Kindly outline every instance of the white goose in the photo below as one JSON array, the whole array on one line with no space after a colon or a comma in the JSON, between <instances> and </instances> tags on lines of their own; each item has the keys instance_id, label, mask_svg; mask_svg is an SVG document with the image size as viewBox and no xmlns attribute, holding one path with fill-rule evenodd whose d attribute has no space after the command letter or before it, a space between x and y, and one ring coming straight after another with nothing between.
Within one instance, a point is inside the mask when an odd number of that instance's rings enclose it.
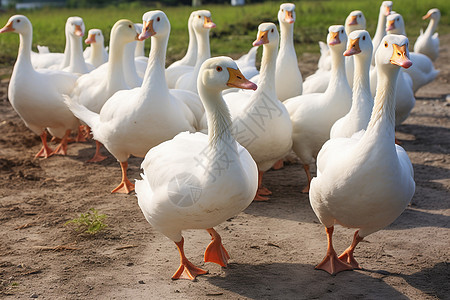
<instances>
[{"instance_id":1,"label":"white goose","mask_svg":"<svg viewBox=\"0 0 450 300\"><path fill-rule=\"evenodd\" d=\"M108 54L104 46L104 37L100 29L90 29L88 33L88 37L85 41L86 44L91 45L85 49L83 53L83 57L85 58L86 62L92 65L96 68L108 61Z\"/></svg>"},{"instance_id":2,"label":"white goose","mask_svg":"<svg viewBox=\"0 0 450 300\"><path fill-rule=\"evenodd\" d=\"M148 61L139 59L139 61L135 56L135 52L138 42L134 41L126 44L124 49L123 56L123 67L126 81L127 85L131 88L139 87L142 85L143 79Z\"/></svg>"},{"instance_id":3,"label":"white goose","mask_svg":"<svg viewBox=\"0 0 450 300\"><path fill-rule=\"evenodd\" d=\"M119 20L114 25L111 31L111 36L109 48L110 50L110 59L105 65L98 68L93 71L78 78L75 87L70 95L71 101L81 104L91 111L99 114L105 102L115 93L120 90L131 89L127 84L123 69L124 61L124 53L126 45L136 40L138 36L134 26L134 23L128 20ZM96 140L96 151L94 157L89 160L89 162L96 162L104 160L107 157L100 155L100 143Z\"/></svg>"},{"instance_id":4,"label":"white goose","mask_svg":"<svg viewBox=\"0 0 450 300\"><path fill-rule=\"evenodd\" d=\"M83 55L83 43L82 38L84 34L85 30L85 26L82 18L78 17L71 17L71 24L77 29L74 31L69 31L70 41L70 48L69 63L67 67L62 68L62 70L80 75L85 74L91 71L96 68L94 66L86 62Z\"/></svg>"},{"instance_id":5,"label":"white goose","mask_svg":"<svg viewBox=\"0 0 450 300\"><path fill-rule=\"evenodd\" d=\"M144 27L139 39L152 37L150 54L147 68L142 86L131 90L125 90L119 91L106 101L99 114L92 112L85 107L72 101L67 104L78 118L91 127L94 138L102 143L108 150L120 163L122 170L122 182L111 192L128 193L134 189L134 185L127 179L127 161L130 155L144 157L148 150L164 141L171 139L180 132L187 131L193 132L197 131L199 121L203 115L204 111L198 96L192 92L179 90L168 90L165 78L165 70L164 66L167 46L170 30L170 23L163 11L150 11L143 15Z\"/></svg>"},{"instance_id":6,"label":"white goose","mask_svg":"<svg viewBox=\"0 0 450 300\"><path fill-rule=\"evenodd\" d=\"M79 123L64 103L62 94L69 94L73 88L76 80L76 76L67 72L48 70L35 70L32 65L31 60L32 31L32 25L28 18L22 15L15 15L10 18L5 26L0 31L0 33L9 32L13 32L20 35L20 45L17 59L11 77L8 89L8 97L13 107L25 123L25 125L35 133L40 135L43 146L41 150L36 154L36 157L48 157L53 154L66 154L68 137L71 131L78 128ZM47 135L45 129L46 127L57 137L62 139L58 147L53 152L48 146L46 140Z\"/></svg>"},{"instance_id":7,"label":"white goose","mask_svg":"<svg viewBox=\"0 0 450 300\"><path fill-rule=\"evenodd\" d=\"M206 111L209 125L208 135L201 133L192 134L184 132L150 150L147 154L141 166L143 170L142 180L136 181L136 191L139 205L147 221L157 230L161 232L175 243L180 255L180 266L171 279L195 279L197 275L207 274L206 270L198 268L187 259L184 253L184 239L181 231L189 229L206 229L212 238L204 254L204 261L226 266L230 257L223 245L220 236L213 227L238 214L246 208L252 201L257 189L257 167L247 150L236 142L231 133L231 118L227 107L221 96L221 91L231 86L235 87L257 89L254 84L245 79L231 58L219 57L206 60L200 71L198 82L198 90Z\"/></svg>"},{"instance_id":8,"label":"white goose","mask_svg":"<svg viewBox=\"0 0 450 300\"><path fill-rule=\"evenodd\" d=\"M294 23L296 19L295 9L295 5L291 3L282 3L278 13L278 19L280 27L280 47L276 62L276 71L275 80L277 96L280 101L285 101L285 100L302 94L303 86L303 79L298 64L297 56L295 51L293 37L294 27Z\"/></svg>"},{"instance_id":9,"label":"white goose","mask_svg":"<svg viewBox=\"0 0 450 300\"><path fill-rule=\"evenodd\" d=\"M335 122L330 131L330 138L344 137L349 138L355 133L361 130L366 129L369 122L372 111L374 101L370 89L370 81L369 74L372 57L373 45L368 32L364 30L358 30L350 33L349 38L348 48L346 52L344 52L344 56L355 56L354 63L354 79L351 109L345 116Z\"/></svg>"},{"instance_id":10,"label":"white goose","mask_svg":"<svg viewBox=\"0 0 450 300\"><path fill-rule=\"evenodd\" d=\"M420 31L420 35L417 39L414 45L414 52L423 54L428 56L432 61L436 60L439 54L439 39L438 34L439 33L435 32L439 22L441 15L439 9L435 8L429 10L425 16L423 16L423 20L430 19L429 25L424 33L422 29Z\"/></svg>"},{"instance_id":11,"label":"white goose","mask_svg":"<svg viewBox=\"0 0 450 300\"><path fill-rule=\"evenodd\" d=\"M412 198L415 188L412 165L404 149L394 143L395 126L394 115L396 81L400 67L407 68L412 64L408 58L408 40L405 36L389 35L382 40L376 55L379 79L373 112L367 129L360 139L356 138L348 138L330 139L322 148L317 158L318 176L311 181L310 202L314 211L321 222L326 228L328 243L327 255L321 263L317 265L315 269L321 269L333 274L346 270L359 269L359 265L354 258L353 253L358 243L367 236L391 224L404 210ZM357 228L352 244L338 258L333 247L332 236L335 224L339 224L345 227Z\"/></svg>"},{"instance_id":12,"label":"white goose","mask_svg":"<svg viewBox=\"0 0 450 300\"><path fill-rule=\"evenodd\" d=\"M330 80L331 58L328 46L324 42L319 42L321 55L319 59L317 72L307 77L303 83L303 94L318 93L323 93L327 88ZM358 10L356 11L352 11L347 17L345 21L345 29L347 36L352 32L356 30L365 30L366 24L366 20L363 13ZM353 70L354 68L353 55L345 58L347 80L351 88L353 85Z\"/></svg>"},{"instance_id":13,"label":"white goose","mask_svg":"<svg viewBox=\"0 0 450 300\"><path fill-rule=\"evenodd\" d=\"M380 7L378 21L376 31L374 36L372 40L373 46L372 65L375 65L375 53L381 41L386 34L386 17L391 13L393 2L391 1L383 1Z\"/></svg>"},{"instance_id":14,"label":"white goose","mask_svg":"<svg viewBox=\"0 0 450 300\"><path fill-rule=\"evenodd\" d=\"M210 11L205 10L197 11L192 20L192 24L198 45L198 50L197 55L196 62L192 71L186 72L179 77L175 84L175 88L179 89L188 90L192 92L197 93L197 79L202 63L207 59L211 57L210 49L209 34L211 28L215 28L216 26L211 19L211 15Z\"/></svg>"},{"instance_id":15,"label":"white goose","mask_svg":"<svg viewBox=\"0 0 450 300\"><path fill-rule=\"evenodd\" d=\"M269 200L263 196L272 194L267 188L262 187L262 183L263 173L270 169L277 161L289 153L292 147L292 125L289 114L281 101L277 99L275 84L275 80L276 64L279 40L279 36L276 25L272 23L263 23L259 26L257 40L252 44L255 46L263 45L263 54L259 79L259 87L256 91L249 93L232 92L223 96L230 109L233 122L233 132L238 142L248 150L257 164L259 173L258 191L254 199L258 201Z\"/></svg>"},{"instance_id":16,"label":"white goose","mask_svg":"<svg viewBox=\"0 0 450 300\"><path fill-rule=\"evenodd\" d=\"M300 159L302 163L308 178L308 185L301 191L305 193L309 191L309 184L311 180L311 176L309 170L309 165L313 163L321 147L330 137L330 129L335 122L349 112L352 100L352 92L347 81L345 71L345 65L343 53L346 49L347 37L344 30L344 26L340 25L334 25L329 27L329 33L327 38L327 42L330 48L332 60L332 65L330 82L325 93L316 93L303 95L291 98L284 102L289 113L293 124L293 150Z\"/></svg>"},{"instance_id":17,"label":"white goose","mask_svg":"<svg viewBox=\"0 0 450 300\"><path fill-rule=\"evenodd\" d=\"M409 74L412 80L414 93L421 87L429 83L434 80L439 73L434 67L432 62L430 58L424 54L411 52L410 54L410 58L413 64L411 68L404 70L403 71ZM388 34L398 34L406 36L405 27L403 17L399 14L395 13L388 16L387 21L387 25L386 30Z\"/></svg>"}]
</instances>

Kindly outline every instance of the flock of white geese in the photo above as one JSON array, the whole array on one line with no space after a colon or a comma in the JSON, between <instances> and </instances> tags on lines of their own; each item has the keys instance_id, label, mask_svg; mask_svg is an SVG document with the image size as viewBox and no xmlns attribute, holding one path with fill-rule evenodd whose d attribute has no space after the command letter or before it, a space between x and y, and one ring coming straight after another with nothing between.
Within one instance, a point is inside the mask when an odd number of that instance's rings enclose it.
<instances>
[{"instance_id":1,"label":"flock of white geese","mask_svg":"<svg viewBox=\"0 0 450 300\"><path fill-rule=\"evenodd\" d=\"M439 9L432 9L423 17L431 20L427 29L419 37L411 53L402 15L392 12L392 1L385 1L381 4L377 29L373 39L365 29L366 21L361 11L352 11L343 25L330 25L326 44L321 42L321 54L317 72L303 81L294 47L293 33L296 17L294 4L282 3L278 15L280 32L274 23L261 23L251 50L237 61L227 57L210 58L209 31L216 26L207 10L193 11L188 20L189 44L185 57L166 68L166 52L170 31L170 21L163 11L148 11L143 16L143 25L120 19L113 25L108 52L104 48L102 31L91 28L86 43L91 45L83 52L82 38L86 29L81 17L70 17L66 24L66 47L64 53L51 53L43 46L38 53L32 51L32 24L24 15L13 15L0 32L16 32L20 37L20 47L9 85L8 95L12 106L30 129L41 137L43 146L36 156L46 158L54 154L66 154L69 135L85 125L98 144L92 162L104 159L99 150L102 144L120 162L123 180L112 192L129 193L135 189L140 207L148 222L177 245L182 262L172 278L192 279L207 272L191 263L184 254L182 231L186 229L206 229L213 239L205 251L204 260L226 266L230 257L213 227L243 211L254 200L267 200L271 192L262 185L263 174L293 150L303 164L309 182L303 191L308 192L312 208L326 229L328 246L325 259L315 267L333 274L341 271L361 268L353 255L356 246L364 237L389 225L404 211L415 191L412 165L404 149L395 143L395 127L406 119L415 103L414 92L437 76L432 61L438 57L439 40L435 30L440 17ZM335 224L357 229L352 244L338 257L333 247L332 235ZM142 178L134 185L127 177L127 161L130 156L145 157L142 163ZM62 141L54 151L47 144L47 132ZM263 47L260 71L255 68L256 48ZM152 38L149 57L144 56L143 40ZM311 179L309 165L317 163L317 176Z\"/></svg>"}]
</instances>

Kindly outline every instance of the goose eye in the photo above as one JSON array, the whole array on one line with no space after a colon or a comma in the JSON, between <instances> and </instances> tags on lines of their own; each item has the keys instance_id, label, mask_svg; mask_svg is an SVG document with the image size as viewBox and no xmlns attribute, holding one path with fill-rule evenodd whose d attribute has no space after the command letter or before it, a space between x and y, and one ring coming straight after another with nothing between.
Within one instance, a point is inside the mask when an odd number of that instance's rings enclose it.
<instances>
[{"instance_id":1,"label":"goose eye","mask_svg":"<svg viewBox=\"0 0 450 300\"><path fill-rule=\"evenodd\" d=\"M132 28L132 26L130 25L127 27Z\"/></svg>"},{"instance_id":2,"label":"goose eye","mask_svg":"<svg viewBox=\"0 0 450 300\"><path fill-rule=\"evenodd\" d=\"M386 49L388 47L388 43L386 41L384 45L385 47Z\"/></svg>"},{"instance_id":3,"label":"goose eye","mask_svg":"<svg viewBox=\"0 0 450 300\"><path fill-rule=\"evenodd\" d=\"M345 31L341 30L341 34L343 34L343 32Z\"/></svg>"},{"instance_id":4,"label":"goose eye","mask_svg":"<svg viewBox=\"0 0 450 300\"><path fill-rule=\"evenodd\" d=\"M159 22L160 21L160 17L157 17L157 22Z\"/></svg>"},{"instance_id":5,"label":"goose eye","mask_svg":"<svg viewBox=\"0 0 450 300\"><path fill-rule=\"evenodd\" d=\"M17 23L20 23L21 20L19 19L18 21L17 19Z\"/></svg>"},{"instance_id":6,"label":"goose eye","mask_svg":"<svg viewBox=\"0 0 450 300\"><path fill-rule=\"evenodd\" d=\"M275 32L274 31L274 29L271 29L271 33Z\"/></svg>"},{"instance_id":7,"label":"goose eye","mask_svg":"<svg viewBox=\"0 0 450 300\"><path fill-rule=\"evenodd\" d=\"M365 40L366 36L363 36L363 40Z\"/></svg>"},{"instance_id":8,"label":"goose eye","mask_svg":"<svg viewBox=\"0 0 450 300\"><path fill-rule=\"evenodd\" d=\"M217 66L216 69L219 73L220 72L223 70L221 66Z\"/></svg>"},{"instance_id":9,"label":"goose eye","mask_svg":"<svg viewBox=\"0 0 450 300\"><path fill-rule=\"evenodd\" d=\"M397 18L396 21L399 21L399 18Z\"/></svg>"}]
</instances>

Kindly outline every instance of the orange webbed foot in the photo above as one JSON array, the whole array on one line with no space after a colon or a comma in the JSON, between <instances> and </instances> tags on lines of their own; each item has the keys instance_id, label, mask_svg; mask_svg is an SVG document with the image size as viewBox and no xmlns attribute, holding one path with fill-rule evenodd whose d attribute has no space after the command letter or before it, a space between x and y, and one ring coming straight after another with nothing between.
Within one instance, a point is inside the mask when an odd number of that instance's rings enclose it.
<instances>
[{"instance_id":1,"label":"orange webbed foot","mask_svg":"<svg viewBox=\"0 0 450 300\"><path fill-rule=\"evenodd\" d=\"M111 193L121 193L128 194L135 190L135 185L132 183L126 178L127 179L123 180L122 181L116 188L111 191Z\"/></svg>"},{"instance_id":2,"label":"orange webbed foot","mask_svg":"<svg viewBox=\"0 0 450 300\"><path fill-rule=\"evenodd\" d=\"M351 270L353 270L353 267L351 265L344 262L339 259L334 251L331 253L327 254L327 255L323 260L323 261L316 266L315 269L318 269L323 270L329 273L329 274L334 275L342 271Z\"/></svg>"},{"instance_id":3,"label":"orange webbed foot","mask_svg":"<svg viewBox=\"0 0 450 300\"><path fill-rule=\"evenodd\" d=\"M46 145L43 145L39 152L35 155L35 159L36 158L40 157L47 158L53 155L54 154L52 149Z\"/></svg>"},{"instance_id":4,"label":"orange webbed foot","mask_svg":"<svg viewBox=\"0 0 450 300\"><path fill-rule=\"evenodd\" d=\"M253 201L258 201L260 202L267 201L270 199L267 197L265 197L258 193L257 193L254 198Z\"/></svg>"},{"instance_id":5,"label":"orange webbed foot","mask_svg":"<svg viewBox=\"0 0 450 300\"><path fill-rule=\"evenodd\" d=\"M96 151L94 155L91 159L87 161L88 163L95 162L100 162L108 158L100 153L101 143L97 141L96 142Z\"/></svg>"},{"instance_id":6,"label":"orange webbed foot","mask_svg":"<svg viewBox=\"0 0 450 300\"><path fill-rule=\"evenodd\" d=\"M256 192L260 195L266 196L271 195L272 195L272 193L268 188L264 187L260 187L259 189L258 187L258 192Z\"/></svg>"},{"instance_id":7,"label":"orange webbed foot","mask_svg":"<svg viewBox=\"0 0 450 300\"><path fill-rule=\"evenodd\" d=\"M353 254L346 250L338 257L339 259L347 264L351 265L353 269L361 270L362 269L359 264L355 259L353 255Z\"/></svg>"},{"instance_id":8,"label":"orange webbed foot","mask_svg":"<svg viewBox=\"0 0 450 300\"><path fill-rule=\"evenodd\" d=\"M191 262L186 259L187 260L182 263L181 263L178 269L174 274L172 277L172 280L182 279L195 280L197 276L206 274L209 272L207 271L197 267L191 263Z\"/></svg>"},{"instance_id":9,"label":"orange webbed foot","mask_svg":"<svg viewBox=\"0 0 450 300\"><path fill-rule=\"evenodd\" d=\"M212 240L206 249L204 255L204 261L207 262L212 262L218 264L223 267L226 267L229 259L231 258L221 242L221 238L219 234L212 228L206 230L211 234Z\"/></svg>"}]
</instances>

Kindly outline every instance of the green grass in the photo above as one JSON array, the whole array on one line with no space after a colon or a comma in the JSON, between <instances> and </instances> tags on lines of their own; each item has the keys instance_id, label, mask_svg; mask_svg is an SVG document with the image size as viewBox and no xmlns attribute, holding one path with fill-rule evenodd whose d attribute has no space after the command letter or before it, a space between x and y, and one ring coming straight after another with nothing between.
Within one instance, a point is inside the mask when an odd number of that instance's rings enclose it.
<instances>
[{"instance_id":1,"label":"green grass","mask_svg":"<svg viewBox=\"0 0 450 300\"><path fill-rule=\"evenodd\" d=\"M186 24L189 15L193 8L188 6L168 7L143 6L134 3L130 4L98 9L47 9L28 11L7 11L0 16L0 27L5 24L10 16L18 13L26 15L31 21L34 27L33 42L34 50L37 44L49 46L52 52L62 52L65 44L64 27L66 19L70 16L79 16L83 18L86 25L86 31L92 28L102 29L105 36L105 41L109 42L109 33L114 23L119 19L126 18L136 22L141 22L142 15L147 11L161 8L167 15L171 23L171 34L168 47L167 57L169 62L182 57L187 47L188 37ZM222 55L236 56L245 52L251 47L252 41L256 38L257 28L260 23L269 21L277 23L277 13L280 2L266 2L264 3L247 5L242 7L232 7L228 5L205 5L197 9L209 9L212 13L213 21L217 24L216 28L211 30L211 51L213 56ZM364 0L357 1L335 0L327 1L295 1L297 18L295 25L295 43L298 54L305 52L319 52L317 41L326 39L327 30L330 25L343 24L347 15L353 10L362 10L367 20L367 30L373 35L376 28L379 7L382 1ZM436 7L441 10L442 16L438 30L440 34L450 33L450 26L448 16L450 12L450 5L448 0L394 0L393 9L403 15L408 36L413 43L417 37L420 29L427 25L427 21L422 21L421 17L431 8ZM18 45L18 38L16 34L0 34L0 65L11 64L17 55ZM146 46L148 51L150 45L147 41Z\"/></svg>"},{"instance_id":2,"label":"green grass","mask_svg":"<svg viewBox=\"0 0 450 300\"><path fill-rule=\"evenodd\" d=\"M75 230L75 231L85 233L92 235L96 234L107 227L107 226L103 221L108 217L104 214L99 214L97 210L92 208L86 213L81 213L79 218L77 218L67 221L64 225L73 225Z\"/></svg>"}]
</instances>

